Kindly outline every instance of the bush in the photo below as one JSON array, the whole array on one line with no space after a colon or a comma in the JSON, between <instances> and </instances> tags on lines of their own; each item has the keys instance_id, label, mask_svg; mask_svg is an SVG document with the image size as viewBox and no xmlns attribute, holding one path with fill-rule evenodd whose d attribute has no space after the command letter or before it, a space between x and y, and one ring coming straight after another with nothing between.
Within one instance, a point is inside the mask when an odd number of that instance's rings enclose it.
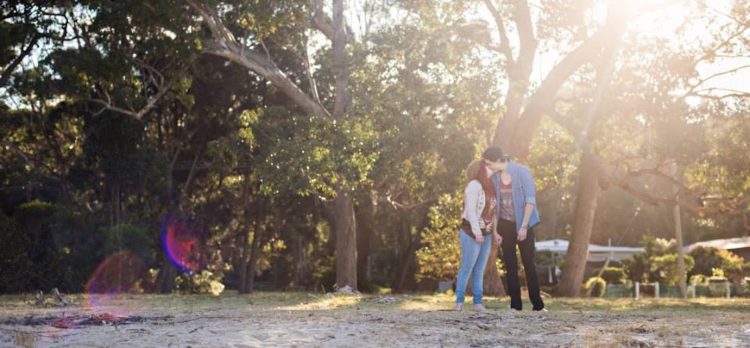
<instances>
[{"instance_id":1,"label":"bush","mask_svg":"<svg viewBox=\"0 0 750 348\"><path fill-rule=\"evenodd\" d=\"M601 277L609 284L623 284L626 278L626 275L624 269L619 267L607 267L602 271Z\"/></svg>"},{"instance_id":2,"label":"bush","mask_svg":"<svg viewBox=\"0 0 750 348\"><path fill-rule=\"evenodd\" d=\"M647 277L649 269L649 260L647 254L643 253L637 253L633 255L632 259L625 259L621 261L623 265L623 269L628 279L634 282L643 282L648 280Z\"/></svg>"},{"instance_id":3,"label":"bush","mask_svg":"<svg viewBox=\"0 0 750 348\"><path fill-rule=\"evenodd\" d=\"M52 203L46 202L36 199L18 206L16 210L15 215L19 220L23 222L36 224L49 217L54 213L55 209L54 205Z\"/></svg>"},{"instance_id":4,"label":"bush","mask_svg":"<svg viewBox=\"0 0 750 348\"><path fill-rule=\"evenodd\" d=\"M451 280L455 278L460 266L459 221L461 200L457 196L443 195L439 200L438 204L430 209L428 214L429 224L422 232L422 239L423 247L416 251L417 262L419 266L416 276L418 280L428 279L443 280Z\"/></svg>"},{"instance_id":5,"label":"bush","mask_svg":"<svg viewBox=\"0 0 750 348\"><path fill-rule=\"evenodd\" d=\"M31 248L30 241L28 237L19 227L15 219L7 216L0 212L0 238L3 242L3 246L0 250L0 293L13 293L31 289L30 278L27 272L34 266L28 256L27 250Z\"/></svg>"},{"instance_id":6,"label":"bush","mask_svg":"<svg viewBox=\"0 0 750 348\"><path fill-rule=\"evenodd\" d=\"M745 274L746 268L742 258L735 254L727 250L712 248L697 247L689 253L695 259L695 267L691 273L694 274L701 274L707 276L713 275L715 269L721 269L726 277L737 283L740 283Z\"/></svg>"},{"instance_id":7,"label":"bush","mask_svg":"<svg viewBox=\"0 0 750 348\"><path fill-rule=\"evenodd\" d=\"M154 238L146 229L130 225L124 224L109 228L104 231L104 242L103 251L105 257L121 251L129 251L140 258L144 265L152 265L155 261Z\"/></svg>"},{"instance_id":8,"label":"bush","mask_svg":"<svg viewBox=\"0 0 750 348\"><path fill-rule=\"evenodd\" d=\"M659 281L664 281L673 286L679 284L678 259L678 254L664 254L666 255L652 257L649 259L652 272L658 275ZM693 269L695 262L693 258L689 255L685 255L684 259L685 263L685 272L688 273Z\"/></svg>"},{"instance_id":9,"label":"bush","mask_svg":"<svg viewBox=\"0 0 750 348\"><path fill-rule=\"evenodd\" d=\"M193 274L182 274L177 277L175 281L176 289L181 292L193 294L210 294L216 296L220 295L225 288L224 284L222 282L223 274L219 273L215 273L208 270L204 270L199 273Z\"/></svg>"},{"instance_id":10,"label":"bush","mask_svg":"<svg viewBox=\"0 0 750 348\"><path fill-rule=\"evenodd\" d=\"M692 276L691 275L689 283L692 284L702 284L706 282L707 281L707 277L705 275L701 274L697 274Z\"/></svg>"},{"instance_id":11,"label":"bush","mask_svg":"<svg viewBox=\"0 0 750 348\"><path fill-rule=\"evenodd\" d=\"M585 283L584 288L590 297L602 297L605 293L607 282L603 278L599 277L592 277Z\"/></svg>"},{"instance_id":12,"label":"bush","mask_svg":"<svg viewBox=\"0 0 750 348\"><path fill-rule=\"evenodd\" d=\"M53 225L62 214L58 206L37 199L17 206L14 212L14 216L18 230L17 240L12 242L19 246L26 245L20 250L27 254L23 258L30 263L24 266L14 266L24 270L16 275L21 275L12 286L16 287L15 292L22 287L26 290L47 290L55 287L64 292L76 291L82 286L76 283L74 274L76 270L71 267L71 256L75 252L70 245L60 244L59 231ZM7 249L16 248L9 245L3 245Z\"/></svg>"}]
</instances>

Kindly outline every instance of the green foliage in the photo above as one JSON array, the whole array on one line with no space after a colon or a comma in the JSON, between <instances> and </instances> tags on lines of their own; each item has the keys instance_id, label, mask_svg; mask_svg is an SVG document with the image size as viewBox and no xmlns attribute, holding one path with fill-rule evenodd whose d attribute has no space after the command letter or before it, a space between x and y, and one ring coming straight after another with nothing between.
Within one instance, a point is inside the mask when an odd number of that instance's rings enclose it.
<instances>
[{"instance_id":1,"label":"green foliage","mask_svg":"<svg viewBox=\"0 0 750 348\"><path fill-rule=\"evenodd\" d=\"M55 208L53 204L49 202L45 202L37 199L33 200L33 201L21 204L16 210L15 215L20 222L27 223L32 223L36 224L51 216L54 212Z\"/></svg>"},{"instance_id":2,"label":"green foliage","mask_svg":"<svg viewBox=\"0 0 750 348\"><path fill-rule=\"evenodd\" d=\"M373 277L380 286L392 287L394 277L410 282L415 245L420 278L452 278L458 266L458 222L462 171L494 137L497 125L507 121L508 81L523 72L523 64L510 64L499 50L492 23L486 21L483 2L439 1L354 2L346 12L367 19L352 26L354 38L347 44L350 107L341 119L307 116L276 85L235 61L204 53L213 37L193 8L180 0L72 2L16 2L0 8L5 19L0 25L0 68L6 77L0 89L0 209L13 217L2 218L2 284L11 292L62 285L79 290L103 254L130 248L154 268L162 260L152 242L164 214L190 215L204 231L206 253L212 256L210 272L181 277L180 291L215 293L227 262L231 264L226 283L231 285L243 260L244 236L260 236L256 277L282 286L327 287L333 284L335 256L328 199L344 189L355 197L357 215L373 210L368 238ZM731 31L745 22L708 11L709 15L685 17L684 26L716 25L697 46L629 30L600 107L588 146L605 162L615 163L614 170L644 168L668 158L678 160L688 188L697 188L707 197L746 197L750 185L746 138L750 138L747 101L734 98L702 98L689 104L678 95L697 81L694 60L714 56L704 48L722 42L723 55L747 56ZM201 2L216 12L246 50L270 58L288 80L330 110L334 103L334 64L330 42L311 26L311 2L286 0L231 1L211 0ZM535 174L543 220L537 236L558 237L571 231L581 130L600 62L597 55L566 81L550 117L543 117L534 131L527 162ZM622 190L608 189L601 194L592 240L601 241L617 233L628 246L644 235L665 236L672 229L670 216ZM601 24L583 15L591 6L586 1L568 7L554 2L540 4L533 24L539 48L562 54L578 46L589 29ZM706 201L706 214L685 214L685 229L704 239L742 229L741 214L721 214L745 208L730 201ZM631 281L660 280L668 276L675 244L665 239L646 239L647 252L625 263L624 272ZM696 258L695 274L710 274L715 268L736 279L750 268L729 255L711 252ZM627 180L629 186L663 198L671 195L671 183L646 175ZM41 37L22 65L9 66L35 37ZM744 19L743 5L728 13ZM137 113L160 95L147 113ZM527 95L533 94L539 84L531 83ZM621 276L605 274L612 284ZM516 99L523 109L534 104ZM514 6L500 6L502 16Z\"/></svg>"},{"instance_id":3,"label":"green foliage","mask_svg":"<svg viewBox=\"0 0 750 348\"><path fill-rule=\"evenodd\" d=\"M705 275L701 274L697 274L690 276L689 284L702 284L706 283L707 279L707 278Z\"/></svg>"},{"instance_id":4,"label":"green foliage","mask_svg":"<svg viewBox=\"0 0 750 348\"><path fill-rule=\"evenodd\" d=\"M660 256L671 253L676 253L677 251L676 246L677 248L676 240L672 239L656 238L649 236L644 236L642 242L645 249L645 253L651 257L656 256Z\"/></svg>"},{"instance_id":5,"label":"green foliage","mask_svg":"<svg viewBox=\"0 0 750 348\"><path fill-rule=\"evenodd\" d=\"M221 282L222 278L220 275L216 275L212 271L204 270L199 273L193 275L185 274L178 276L175 281L176 289L181 292L192 294L210 294L216 296L220 295L225 290L225 285Z\"/></svg>"},{"instance_id":6,"label":"green foliage","mask_svg":"<svg viewBox=\"0 0 750 348\"><path fill-rule=\"evenodd\" d=\"M710 276L714 274L716 270L720 270L729 278L739 283L749 269L745 268L744 259L727 250L712 248L705 248L698 246L689 253L695 259L695 266L691 274Z\"/></svg>"},{"instance_id":7,"label":"green foliage","mask_svg":"<svg viewBox=\"0 0 750 348\"><path fill-rule=\"evenodd\" d=\"M113 227L109 228L104 231L104 242L102 250L104 256L111 255L121 251L129 251L140 258L140 261L146 266L154 264L155 258L154 233L150 233L147 229L131 225L118 225Z\"/></svg>"},{"instance_id":8,"label":"green foliage","mask_svg":"<svg viewBox=\"0 0 750 348\"><path fill-rule=\"evenodd\" d=\"M623 269L628 279L634 282L645 282L649 280L648 275L650 270L649 261L647 254L643 253L637 253L633 255L632 259L626 259L622 260Z\"/></svg>"},{"instance_id":9,"label":"green foliage","mask_svg":"<svg viewBox=\"0 0 750 348\"><path fill-rule=\"evenodd\" d=\"M626 274L623 268L617 267L608 267L604 269L600 277L605 280L609 284L623 284L626 278Z\"/></svg>"},{"instance_id":10,"label":"green foliage","mask_svg":"<svg viewBox=\"0 0 750 348\"><path fill-rule=\"evenodd\" d=\"M454 279L460 265L460 251L458 230L460 213L460 206L461 200L455 195L443 195L435 206L431 207L428 216L430 225L422 231L422 239L423 247L417 251L417 260L419 267L417 274L418 279L429 278L439 280L445 280Z\"/></svg>"},{"instance_id":11,"label":"green foliage","mask_svg":"<svg viewBox=\"0 0 750 348\"><path fill-rule=\"evenodd\" d=\"M0 212L0 240L4 243L0 249L0 293L8 293L19 292L28 289L30 285L30 279L28 272L33 266L32 260L28 257L28 251L31 247L30 239L19 227L15 219L11 218Z\"/></svg>"},{"instance_id":12,"label":"green foliage","mask_svg":"<svg viewBox=\"0 0 750 348\"><path fill-rule=\"evenodd\" d=\"M657 281L664 281L670 285L678 285L680 277L678 270L678 254L674 253L672 254L667 254L659 256L654 256L649 259L650 263L651 271L658 276ZM691 255L684 255L685 271L690 272L693 268L695 264L695 261Z\"/></svg>"},{"instance_id":13,"label":"green foliage","mask_svg":"<svg viewBox=\"0 0 750 348\"><path fill-rule=\"evenodd\" d=\"M267 159L256 168L263 178L262 191L268 193L277 192L281 189L290 187L303 195L316 194L326 198L333 198L340 187L352 192L367 183L369 174L379 153L375 152L376 138L371 122L361 118L349 118L342 120L334 120L330 118L316 117L304 118L290 115L280 110L276 110L282 114L262 116L279 118L272 124L258 130L262 134L284 134L266 144L268 150ZM296 132L295 129L305 129L305 132ZM286 175L278 175L281 171Z\"/></svg>"},{"instance_id":14,"label":"green foliage","mask_svg":"<svg viewBox=\"0 0 750 348\"><path fill-rule=\"evenodd\" d=\"M599 277L590 277L584 285L584 289L590 297L603 297L606 291L607 282L603 278Z\"/></svg>"}]
</instances>

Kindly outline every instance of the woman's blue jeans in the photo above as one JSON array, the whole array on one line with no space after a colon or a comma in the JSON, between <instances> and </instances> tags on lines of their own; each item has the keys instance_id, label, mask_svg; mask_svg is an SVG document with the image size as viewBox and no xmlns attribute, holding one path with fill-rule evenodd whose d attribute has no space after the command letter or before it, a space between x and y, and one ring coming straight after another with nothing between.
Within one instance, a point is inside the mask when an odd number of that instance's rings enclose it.
<instances>
[{"instance_id":1,"label":"woman's blue jeans","mask_svg":"<svg viewBox=\"0 0 750 348\"><path fill-rule=\"evenodd\" d=\"M457 277L456 294L456 303L464 303L465 299L465 293L470 274L472 281L473 304L482 304L483 288L483 280L484 272L488 259L492 245L492 235L484 236L484 242L480 244L466 234L464 231L460 230L461 264Z\"/></svg>"}]
</instances>

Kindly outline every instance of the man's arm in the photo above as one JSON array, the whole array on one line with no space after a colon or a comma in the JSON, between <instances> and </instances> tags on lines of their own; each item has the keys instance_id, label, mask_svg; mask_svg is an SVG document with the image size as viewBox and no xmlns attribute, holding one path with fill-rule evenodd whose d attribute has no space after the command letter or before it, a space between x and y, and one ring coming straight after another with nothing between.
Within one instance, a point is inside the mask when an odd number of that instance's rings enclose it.
<instances>
[{"instance_id":1,"label":"man's arm","mask_svg":"<svg viewBox=\"0 0 750 348\"><path fill-rule=\"evenodd\" d=\"M521 227L528 227L528 224L532 213L534 208L533 204L526 203L524 210L524 214Z\"/></svg>"},{"instance_id":2,"label":"man's arm","mask_svg":"<svg viewBox=\"0 0 750 348\"><path fill-rule=\"evenodd\" d=\"M522 223L518 232L518 238L520 242L526 239L528 226L531 215L536 204L536 191L534 181L530 171L526 168L524 168L521 177L523 193L525 198L526 203L524 207L524 213Z\"/></svg>"}]
</instances>

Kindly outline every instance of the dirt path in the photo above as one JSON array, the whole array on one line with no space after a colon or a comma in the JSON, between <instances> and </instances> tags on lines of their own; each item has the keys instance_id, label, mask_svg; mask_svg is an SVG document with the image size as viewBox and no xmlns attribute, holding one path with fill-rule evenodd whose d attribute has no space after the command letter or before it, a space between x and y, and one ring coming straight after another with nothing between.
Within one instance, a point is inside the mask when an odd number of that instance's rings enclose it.
<instances>
[{"instance_id":1,"label":"dirt path","mask_svg":"<svg viewBox=\"0 0 750 348\"><path fill-rule=\"evenodd\" d=\"M719 306L682 302L676 307L655 303L618 306L599 299L593 306L583 300L550 300L550 313L510 312L505 301L488 300L489 311L481 314L470 312L451 312L450 298L443 296L401 296L388 298L364 296L333 297L299 294L290 296L265 294L242 297L230 296L217 298L201 297L133 297L93 309L80 306L61 308L34 308L27 303L7 301L0 309L0 346L123 347L373 347L602 347L617 346L650 347L750 347L750 301L745 300L735 307L730 303ZM65 316L87 317L93 313L126 313L136 320L120 325L109 323L61 329L41 323Z\"/></svg>"}]
</instances>

